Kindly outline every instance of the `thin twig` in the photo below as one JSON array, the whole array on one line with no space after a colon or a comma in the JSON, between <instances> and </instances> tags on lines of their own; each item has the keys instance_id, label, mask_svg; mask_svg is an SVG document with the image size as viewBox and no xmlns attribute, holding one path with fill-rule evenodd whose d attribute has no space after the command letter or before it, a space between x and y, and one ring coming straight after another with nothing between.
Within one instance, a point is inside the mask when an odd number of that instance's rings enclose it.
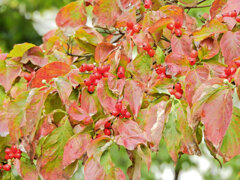
<instances>
[{"instance_id":1,"label":"thin twig","mask_svg":"<svg viewBox=\"0 0 240 180\"><path fill-rule=\"evenodd\" d=\"M186 9L198 8L202 8L211 7L211 5L205 5L201 6L194 6L190 7L186 6L182 8Z\"/></svg>"}]
</instances>

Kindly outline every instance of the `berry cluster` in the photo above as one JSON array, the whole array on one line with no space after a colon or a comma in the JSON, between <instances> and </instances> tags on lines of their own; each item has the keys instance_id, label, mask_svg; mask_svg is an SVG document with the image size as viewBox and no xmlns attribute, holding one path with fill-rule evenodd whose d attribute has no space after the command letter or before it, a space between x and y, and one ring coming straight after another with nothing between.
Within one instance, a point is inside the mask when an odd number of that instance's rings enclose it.
<instances>
[{"instance_id":1,"label":"berry cluster","mask_svg":"<svg viewBox=\"0 0 240 180\"><path fill-rule=\"evenodd\" d=\"M155 54L155 52L152 48L149 43L143 43L143 45L142 46L145 51L147 51L148 55L151 57L153 57Z\"/></svg>"},{"instance_id":2,"label":"berry cluster","mask_svg":"<svg viewBox=\"0 0 240 180\"><path fill-rule=\"evenodd\" d=\"M150 9L152 6L152 1L150 0L145 0L144 5L144 6L146 9Z\"/></svg>"},{"instance_id":3,"label":"berry cluster","mask_svg":"<svg viewBox=\"0 0 240 180\"><path fill-rule=\"evenodd\" d=\"M158 79L170 78L173 76L166 74L166 67L161 65L157 67L156 68L155 70L158 75Z\"/></svg>"},{"instance_id":4,"label":"berry cluster","mask_svg":"<svg viewBox=\"0 0 240 180\"><path fill-rule=\"evenodd\" d=\"M233 77L233 76L236 72L238 67L240 67L240 60L235 61L235 64L231 65L230 65L224 69L224 74L220 75L220 79L221 78L227 79L230 83L232 81Z\"/></svg>"},{"instance_id":5,"label":"berry cluster","mask_svg":"<svg viewBox=\"0 0 240 180\"><path fill-rule=\"evenodd\" d=\"M194 50L192 50L190 54L189 63L189 64L193 66L194 65L196 64L196 59L198 56L198 51Z\"/></svg>"},{"instance_id":6,"label":"berry cluster","mask_svg":"<svg viewBox=\"0 0 240 180\"><path fill-rule=\"evenodd\" d=\"M22 153L20 149L16 148L18 147L14 145L10 148L6 148L5 151L5 155L6 153L5 158L6 160L10 160L15 158L16 159L20 159L21 157L21 153ZM9 163L11 163L10 161L8 164L3 164L5 165L0 164L0 170L3 169L5 171L10 171L11 169L11 165Z\"/></svg>"},{"instance_id":7,"label":"berry cluster","mask_svg":"<svg viewBox=\"0 0 240 180\"><path fill-rule=\"evenodd\" d=\"M181 99L183 92L183 91L182 87L180 83L176 83L173 88L168 89L168 90L170 94L175 96L175 98L180 99Z\"/></svg>"},{"instance_id":8,"label":"berry cluster","mask_svg":"<svg viewBox=\"0 0 240 180\"><path fill-rule=\"evenodd\" d=\"M123 102L119 100L116 104L115 106L115 110L112 112L111 113L113 116L118 117L122 119L122 118L126 118L127 119L131 117L130 111L129 113L127 109L123 107L122 103Z\"/></svg>"},{"instance_id":9,"label":"berry cluster","mask_svg":"<svg viewBox=\"0 0 240 180\"><path fill-rule=\"evenodd\" d=\"M104 128L105 126L104 133L105 135L110 136L111 135L111 131L112 127L110 122L106 122Z\"/></svg>"},{"instance_id":10,"label":"berry cluster","mask_svg":"<svg viewBox=\"0 0 240 180\"><path fill-rule=\"evenodd\" d=\"M34 77L35 73L35 71L30 72L32 73L28 73L24 74L24 79L28 82L30 82L33 77Z\"/></svg>"},{"instance_id":11,"label":"berry cluster","mask_svg":"<svg viewBox=\"0 0 240 180\"><path fill-rule=\"evenodd\" d=\"M178 35L178 37L182 36L182 32L181 28L182 26L181 22L177 21L176 20L174 24L172 23L167 24L167 29L168 27L169 31L170 29L173 35L175 33L177 37Z\"/></svg>"},{"instance_id":12,"label":"berry cluster","mask_svg":"<svg viewBox=\"0 0 240 180\"><path fill-rule=\"evenodd\" d=\"M94 71L93 72L89 77L90 78L85 79L84 82L85 85L88 86L88 91L89 93L93 93L95 90L95 86L97 86L97 84L98 80L102 79L104 77L108 77L110 68L110 65L106 65L101 67L97 67L97 68L93 65L89 65L83 64L79 69L80 72L90 71Z\"/></svg>"},{"instance_id":13,"label":"berry cluster","mask_svg":"<svg viewBox=\"0 0 240 180\"><path fill-rule=\"evenodd\" d=\"M125 78L125 71L124 67L120 66L119 67L117 73L118 78L120 79Z\"/></svg>"},{"instance_id":14,"label":"berry cluster","mask_svg":"<svg viewBox=\"0 0 240 180\"><path fill-rule=\"evenodd\" d=\"M226 13L222 14L222 17L228 17L235 18L238 23L240 23L240 14L238 17L238 14L236 10Z\"/></svg>"},{"instance_id":15,"label":"berry cluster","mask_svg":"<svg viewBox=\"0 0 240 180\"><path fill-rule=\"evenodd\" d=\"M127 31L132 37L135 33L139 33L142 28L143 27L139 24L135 24L131 22L127 22Z\"/></svg>"},{"instance_id":16,"label":"berry cluster","mask_svg":"<svg viewBox=\"0 0 240 180\"><path fill-rule=\"evenodd\" d=\"M6 160L16 158L16 159L20 159L21 157L21 153L22 153L20 149L19 149L14 145L10 148L6 148L5 151L5 155L6 153L5 158Z\"/></svg>"}]
</instances>

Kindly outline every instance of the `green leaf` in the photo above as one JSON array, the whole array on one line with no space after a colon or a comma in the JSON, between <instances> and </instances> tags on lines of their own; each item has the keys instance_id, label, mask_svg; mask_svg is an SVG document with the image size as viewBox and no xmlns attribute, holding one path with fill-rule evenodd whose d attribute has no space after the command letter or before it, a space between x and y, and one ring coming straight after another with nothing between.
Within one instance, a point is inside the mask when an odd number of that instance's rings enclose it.
<instances>
[{"instance_id":1,"label":"green leaf","mask_svg":"<svg viewBox=\"0 0 240 180\"><path fill-rule=\"evenodd\" d=\"M132 163L130 159L129 158L128 154L126 150L123 146L119 146L114 143L115 144L112 144L109 148L109 152L111 156L112 161L115 165L117 167L122 169L126 176L127 172L127 168L132 165Z\"/></svg>"},{"instance_id":2,"label":"green leaf","mask_svg":"<svg viewBox=\"0 0 240 180\"><path fill-rule=\"evenodd\" d=\"M50 133L43 143L41 147L41 155L38 160L37 163L38 166L42 176L47 180L54 179L62 179L63 177L62 161L63 159L64 148L66 144L69 139L73 134L71 125L67 117L66 117L61 121L61 125Z\"/></svg>"},{"instance_id":3,"label":"green leaf","mask_svg":"<svg viewBox=\"0 0 240 180\"><path fill-rule=\"evenodd\" d=\"M165 59L165 56L163 51L158 45L157 47L155 57L157 64L163 64Z\"/></svg>"},{"instance_id":4,"label":"green leaf","mask_svg":"<svg viewBox=\"0 0 240 180\"><path fill-rule=\"evenodd\" d=\"M20 44L14 45L13 49L11 50L7 57L22 57L26 51L35 46L34 44L28 43L22 43L24 44Z\"/></svg>"}]
</instances>

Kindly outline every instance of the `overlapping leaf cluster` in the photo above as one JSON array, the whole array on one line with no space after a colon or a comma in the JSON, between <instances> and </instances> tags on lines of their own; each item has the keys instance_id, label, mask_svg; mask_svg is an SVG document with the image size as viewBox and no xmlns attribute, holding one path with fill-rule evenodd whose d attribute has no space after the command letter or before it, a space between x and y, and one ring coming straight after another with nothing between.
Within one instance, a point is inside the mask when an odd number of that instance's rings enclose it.
<instances>
[{"instance_id":1,"label":"overlapping leaf cluster","mask_svg":"<svg viewBox=\"0 0 240 180\"><path fill-rule=\"evenodd\" d=\"M25 154L21 159L15 161L15 167L22 178L28 180L47 179L70 179L78 168L78 161L83 160L85 180L107 179L141 179L141 166L144 162L149 169L151 165L151 152L157 151L161 139L163 139L174 162L176 162L182 153L200 155L199 143L206 143L212 155L216 158L222 157L224 163L240 153L240 69L238 69L231 81L221 78L225 68L240 60L240 26L230 18L224 18L218 15L235 10L240 13L240 3L236 0L214 0L209 15L204 26L197 28L196 21L183 10L198 6L198 1L178 0L185 5L167 4L163 1L153 1L152 10L146 10L141 0L81 0L70 3L61 9L56 18L56 22L59 28L48 33L43 38L43 43L40 47L29 43L15 45L10 53L0 53L0 135L5 143L0 143L1 161L4 161L4 148L11 144L18 144ZM110 75L99 80L94 93L89 93L84 83L84 79L88 78L91 73L81 73L78 69L83 63L94 64L98 67L105 65L110 65ZM117 100L121 100L131 114L131 119L120 118L111 115ZM183 33L182 37L177 37L166 28L167 24L179 20L183 25ZM177 82L182 83L183 95L181 99L174 98L168 91ZM130 162L126 169L119 167L112 151L113 149L121 151L122 158ZM140 32L132 35L127 32L125 25L129 22L141 24L142 28ZM166 74L172 78L158 78L155 68L161 65L167 68ZM198 59L195 65L191 66L188 60L192 49L198 49ZM156 52L154 57L150 57L142 48L143 43L149 43ZM103 131L105 122L112 122L111 136L104 135ZM117 70L120 65L126 69L125 78L118 79ZM36 71L33 77L29 83L23 78L25 74ZM1 177L9 175L4 172Z\"/></svg>"}]
</instances>

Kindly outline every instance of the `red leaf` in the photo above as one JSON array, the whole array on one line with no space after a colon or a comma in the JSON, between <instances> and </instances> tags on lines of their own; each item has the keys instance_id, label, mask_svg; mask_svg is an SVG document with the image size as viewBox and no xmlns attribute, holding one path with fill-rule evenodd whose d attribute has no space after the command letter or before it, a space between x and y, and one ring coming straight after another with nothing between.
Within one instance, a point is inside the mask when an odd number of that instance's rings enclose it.
<instances>
[{"instance_id":1,"label":"red leaf","mask_svg":"<svg viewBox=\"0 0 240 180\"><path fill-rule=\"evenodd\" d=\"M229 0L215 0L212 4L210 11L210 14L212 19L215 18L216 15L220 13L222 9L227 2Z\"/></svg>"},{"instance_id":2,"label":"red leaf","mask_svg":"<svg viewBox=\"0 0 240 180\"><path fill-rule=\"evenodd\" d=\"M66 144L64 148L63 159L62 163L63 167L64 168L71 164L72 163L76 160L81 158L86 152L87 150L87 146L91 139L91 136L88 134L78 134L76 135L71 137Z\"/></svg>"},{"instance_id":3,"label":"red leaf","mask_svg":"<svg viewBox=\"0 0 240 180\"><path fill-rule=\"evenodd\" d=\"M71 122L75 124L79 124L81 122L87 122L91 123L92 122L92 118L81 108L78 106L76 102L75 102L71 104L69 108L68 113L70 117Z\"/></svg>"},{"instance_id":4,"label":"red leaf","mask_svg":"<svg viewBox=\"0 0 240 180\"><path fill-rule=\"evenodd\" d=\"M185 78L186 86L185 90L186 98L190 106L192 105L192 98L196 90L199 86L207 80L208 80L210 74L209 70L205 67L198 66L195 70L193 70L189 71Z\"/></svg>"},{"instance_id":5,"label":"red leaf","mask_svg":"<svg viewBox=\"0 0 240 180\"><path fill-rule=\"evenodd\" d=\"M42 80L46 80L46 82L48 82L53 78L60 77L58 76L63 76L69 72L70 72L71 68L68 64L61 62L52 62L43 67L36 72L35 76L32 80L30 84L30 87L33 88L38 88L44 86L44 83L43 85Z\"/></svg>"},{"instance_id":6,"label":"red leaf","mask_svg":"<svg viewBox=\"0 0 240 180\"><path fill-rule=\"evenodd\" d=\"M231 64L232 60L235 58L236 58L240 57L240 50L239 52L240 44L240 31L235 32L227 31L223 36L220 42L220 45L225 61L226 64Z\"/></svg>"},{"instance_id":7,"label":"red leaf","mask_svg":"<svg viewBox=\"0 0 240 180\"><path fill-rule=\"evenodd\" d=\"M109 75L108 78L108 84L109 88L114 94L121 95L124 87L125 85L125 79L119 79L117 78L113 75Z\"/></svg>"},{"instance_id":8,"label":"red leaf","mask_svg":"<svg viewBox=\"0 0 240 180\"><path fill-rule=\"evenodd\" d=\"M88 93L87 88L84 88L82 91L81 104L81 108L91 116L92 116L97 113L98 109L97 108L97 101L96 103L97 99L96 94L90 95L92 94Z\"/></svg>"},{"instance_id":9,"label":"red leaf","mask_svg":"<svg viewBox=\"0 0 240 180\"><path fill-rule=\"evenodd\" d=\"M175 76L180 75L184 75L189 69L189 61L185 55L178 54L174 53L170 53L165 59L165 61L168 66L168 70L170 73L171 74Z\"/></svg>"},{"instance_id":10,"label":"red leaf","mask_svg":"<svg viewBox=\"0 0 240 180\"><path fill-rule=\"evenodd\" d=\"M143 94L143 87L141 83L137 81L131 80L127 80L126 83L124 91L124 99L129 103L130 107L131 110L136 120L137 117L142 104Z\"/></svg>"},{"instance_id":11,"label":"red leaf","mask_svg":"<svg viewBox=\"0 0 240 180\"><path fill-rule=\"evenodd\" d=\"M27 61L31 61L33 64L41 67L47 64L48 63L48 59L44 57L44 54L42 50L39 46L34 46L36 47L33 47L26 52L24 54L21 61L25 61L23 62L27 63Z\"/></svg>"},{"instance_id":12,"label":"red leaf","mask_svg":"<svg viewBox=\"0 0 240 180\"><path fill-rule=\"evenodd\" d=\"M84 1L78 1L76 2L72 2L67 5L61 9L58 13L56 17L56 23L59 27L64 28L68 27L77 28L85 25L87 20L86 14L87 15L84 4Z\"/></svg>"},{"instance_id":13,"label":"red leaf","mask_svg":"<svg viewBox=\"0 0 240 180\"><path fill-rule=\"evenodd\" d=\"M216 94L209 99L209 101L204 104L202 112L202 121L205 126L205 138L210 141L217 147L219 146L226 132L231 121L232 113L232 108L233 104L232 99L232 90L230 90L226 89L226 90L221 91Z\"/></svg>"},{"instance_id":14,"label":"red leaf","mask_svg":"<svg viewBox=\"0 0 240 180\"><path fill-rule=\"evenodd\" d=\"M118 145L122 145L123 146L127 149L129 150L133 150L140 144L145 144L146 142L143 131L139 128L138 124L134 121L130 120L125 121L125 122L120 119L118 119L117 124L114 124L114 128L116 128L119 134L115 138Z\"/></svg>"},{"instance_id":15,"label":"red leaf","mask_svg":"<svg viewBox=\"0 0 240 180\"><path fill-rule=\"evenodd\" d=\"M192 49L192 38L186 35L184 35L180 38L175 37L177 36L172 36L171 42L172 52L178 54L189 56L190 56Z\"/></svg>"},{"instance_id":16,"label":"red leaf","mask_svg":"<svg viewBox=\"0 0 240 180\"><path fill-rule=\"evenodd\" d=\"M109 113L110 113L115 110L115 105L117 101L117 100L111 93L107 86L107 84L106 80L103 79L98 82L97 90L97 94L100 102L104 109L105 110Z\"/></svg>"},{"instance_id":17,"label":"red leaf","mask_svg":"<svg viewBox=\"0 0 240 180\"><path fill-rule=\"evenodd\" d=\"M184 12L183 8L179 7L180 6L170 5L165 5L167 6L162 6L159 10L166 14L167 16L171 17L176 21L181 22L179 23L183 24L184 18Z\"/></svg>"},{"instance_id":18,"label":"red leaf","mask_svg":"<svg viewBox=\"0 0 240 180\"><path fill-rule=\"evenodd\" d=\"M107 43L103 42L103 43L98 44L95 50L95 58L96 62L103 63L114 50L115 48L116 50L116 47L109 43Z\"/></svg>"}]
</instances>

